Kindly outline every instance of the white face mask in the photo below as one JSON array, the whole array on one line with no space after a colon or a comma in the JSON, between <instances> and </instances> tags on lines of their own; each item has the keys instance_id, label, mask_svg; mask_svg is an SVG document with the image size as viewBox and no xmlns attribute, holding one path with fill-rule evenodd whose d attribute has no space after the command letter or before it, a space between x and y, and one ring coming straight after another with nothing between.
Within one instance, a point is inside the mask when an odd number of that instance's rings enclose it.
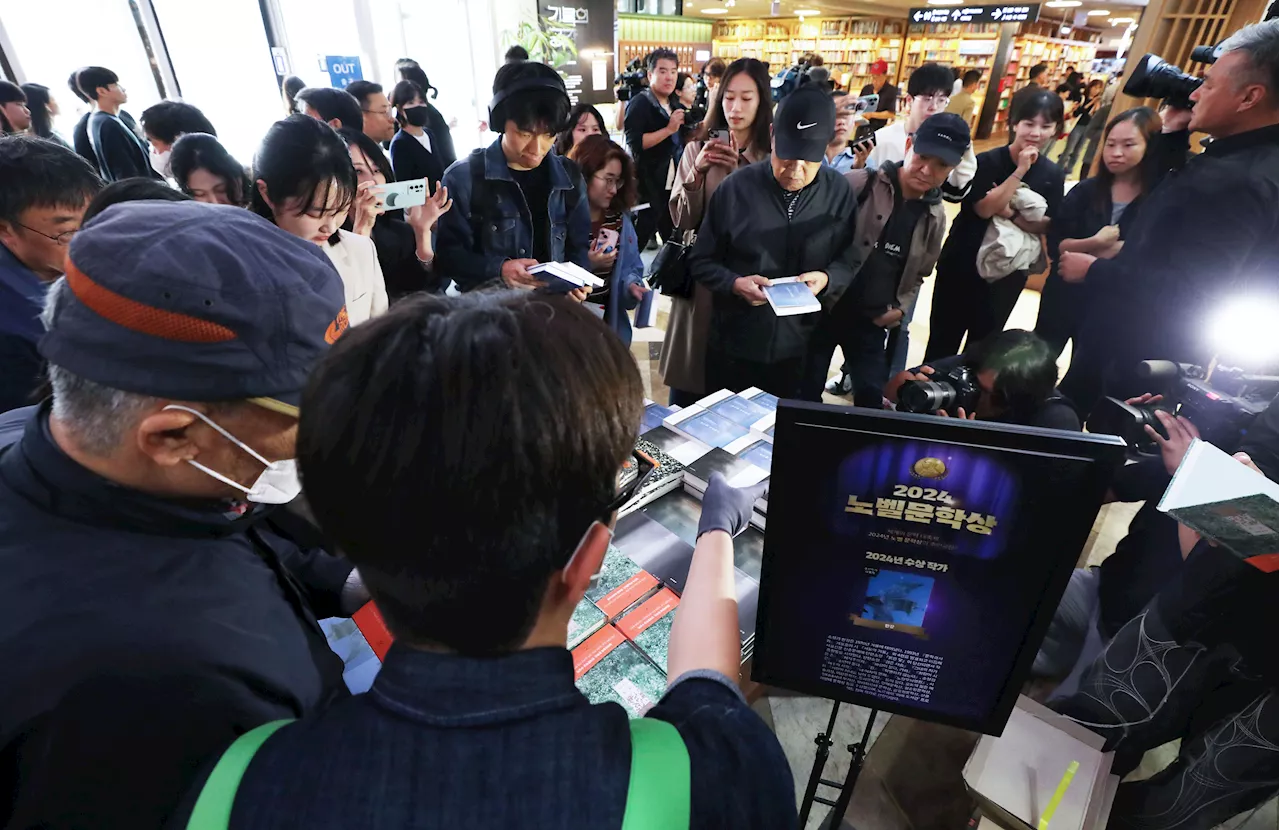
<instances>
[{"instance_id":1,"label":"white face mask","mask_svg":"<svg viewBox=\"0 0 1280 830\"><path fill-rule=\"evenodd\" d=\"M254 450L237 439L202 413L180 405L168 405L165 409L181 410L196 416L224 437L265 466L265 470L255 481L252 487L247 488L193 460L187 460L188 464L227 485L244 492L249 501L264 504L285 504L294 500L302 490L296 467L296 460L292 459L270 462Z\"/></svg>"},{"instance_id":2,"label":"white face mask","mask_svg":"<svg viewBox=\"0 0 1280 830\"><path fill-rule=\"evenodd\" d=\"M172 151L171 149L158 153L152 148L150 155L150 163L153 169L162 176L169 178L171 175L171 168L170 159Z\"/></svg>"}]
</instances>

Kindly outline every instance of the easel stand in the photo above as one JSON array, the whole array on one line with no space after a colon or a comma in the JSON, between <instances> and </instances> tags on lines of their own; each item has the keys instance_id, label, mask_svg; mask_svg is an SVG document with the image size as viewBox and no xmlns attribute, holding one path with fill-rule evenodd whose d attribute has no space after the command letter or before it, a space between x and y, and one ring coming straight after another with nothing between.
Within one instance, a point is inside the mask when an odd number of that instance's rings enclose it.
<instances>
[{"instance_id":1,"label":"easel stand","mask_svg":"<svg viewBox=\"0 0 1280 830\"><path fill-rule=\"evenodd\" d=\"M843 783L821 778L833 744L831 739L841 703L834 701L826 731L818 734L814 740L817 746L814 763L800 808L799 819L799 830L804 830L814 802L833 807L826 826L831 830L835 830L843 820L848 808L858 779L864 765L867 747L879 711L875 709L869 709L867 722L859 742L847 746L851 754L850 767ZM837 798L833 801L816 794L820 784L838 791Z\"/></svg>"}]
</instances>

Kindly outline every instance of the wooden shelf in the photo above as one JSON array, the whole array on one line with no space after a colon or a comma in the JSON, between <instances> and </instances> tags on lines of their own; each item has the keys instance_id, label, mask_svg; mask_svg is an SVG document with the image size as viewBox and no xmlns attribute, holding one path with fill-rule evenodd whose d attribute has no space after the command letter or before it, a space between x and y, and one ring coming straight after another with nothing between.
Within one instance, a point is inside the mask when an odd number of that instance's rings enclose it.
<instances>
[{"instance_id":1,"label":"wooden shelf","mask_svg":"<svg viewBox=\"0 0 1280 830\"><path fill-rule=\"evenodd\" d=\"M802 20L771 19L718 21L713 30L713 53L728 60L744 57L752 57L769 63L771 72L777 72L793 65L806 53L815 53L822 57L834 80L841 86L857 91L870 80L869 64L876 60L886 60L890 78L897 79L907 21L899 19L852 17L848 18L823 18Z\"/></svg>"}]
</instances>

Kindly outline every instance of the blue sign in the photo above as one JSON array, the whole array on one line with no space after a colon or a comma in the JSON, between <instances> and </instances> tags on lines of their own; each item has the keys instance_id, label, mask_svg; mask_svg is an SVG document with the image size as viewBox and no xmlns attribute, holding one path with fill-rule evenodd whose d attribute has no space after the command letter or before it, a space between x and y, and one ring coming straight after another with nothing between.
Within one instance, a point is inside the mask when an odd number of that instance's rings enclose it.
<instances>
[{"instance_id":1,"label":"blue sign","mask_svg":"<svg viewBox=\"0 0 1280 830\"><path fill-rule=\"evenodd\" d=\"M325 67L328 73L331 86L342 90L353 81L363 79L360 56L325 56Z\"/></svg>"}]
</instances>

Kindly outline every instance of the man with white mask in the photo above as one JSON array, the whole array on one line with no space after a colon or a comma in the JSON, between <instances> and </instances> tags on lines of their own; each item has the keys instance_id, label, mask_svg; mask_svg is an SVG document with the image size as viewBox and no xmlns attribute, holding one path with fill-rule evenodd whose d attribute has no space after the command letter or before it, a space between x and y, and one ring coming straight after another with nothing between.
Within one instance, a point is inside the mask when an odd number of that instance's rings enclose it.
<instances>
[{"instance_id":1,"label":"man with white mask","mask_svg":"<svg viewBox=\"0 0 1280 830\"><path fill-rule=\"evenodd\" d=\"M197 203L139 202L111 206L74 235L63 276L50 292L39 351L49 364L52 399L0 417L0 663L0 802L10 805L5 824L56 828L161 827L204 761L243 732L274 719L300 717L345 694L340 660L329 650L316 618L349 614L367 597L346 560L299 543L301 524L272 507L293 500L300 488L293 461L299 398L311 367L347 327L341 280L321 250L238 208Z\"/></svg>"}]
</instances>

